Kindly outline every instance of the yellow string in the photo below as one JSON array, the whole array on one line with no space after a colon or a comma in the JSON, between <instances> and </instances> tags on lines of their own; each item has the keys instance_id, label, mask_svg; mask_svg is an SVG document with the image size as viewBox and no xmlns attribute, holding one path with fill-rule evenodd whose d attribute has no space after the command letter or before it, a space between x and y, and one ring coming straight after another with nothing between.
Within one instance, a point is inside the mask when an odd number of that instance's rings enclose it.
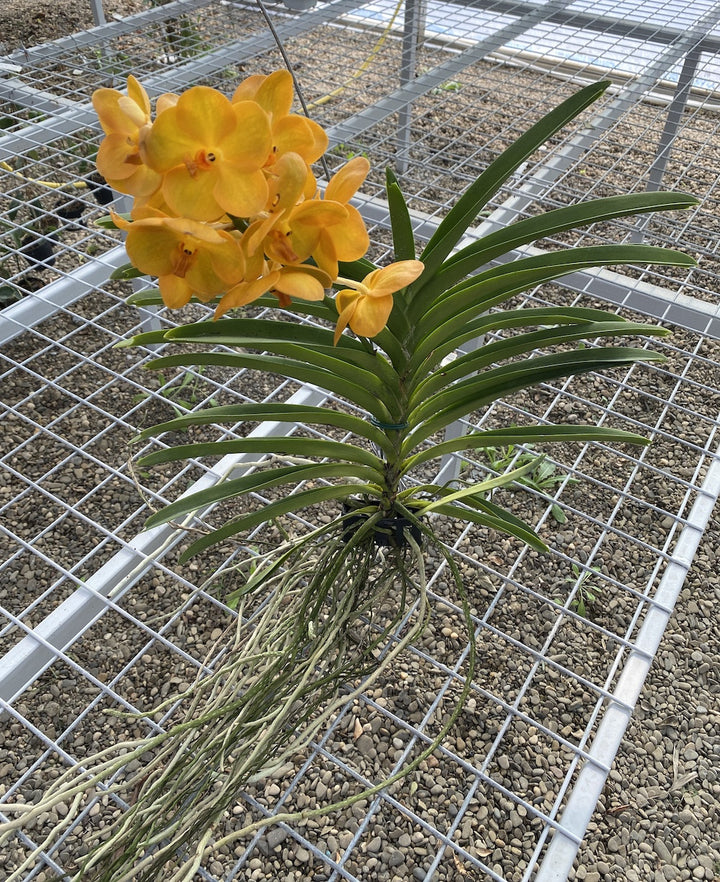
<instances>
[{"instance_id":1,"label":"yellow string","mask_svg":"<svg viewBox=\"0 0 720 882\"><path fill-rule=\"evenodd\" d=\"M360 77L369 67L381 49L394 24L396 19L405 0L398 0L389 22L385 27L378 40L367 57L342 85L307 105L309 109L323 105L342 92L356 79Z\"/></svg>"},{"instance_id":2,"label":"yellow string","mask_svg":"<svg viewBox=\"0 0 720 882\"><path fill-rule=\"evenodd\" d=\"M30 183L41 185L51 189L60 189L67 186L77 189L86 189L88 184L84 181L77 181L60 183L31 178L24 175L20 172L13 169L6 161L0 161L0 168Z\"/></svg>"}]
</instances>

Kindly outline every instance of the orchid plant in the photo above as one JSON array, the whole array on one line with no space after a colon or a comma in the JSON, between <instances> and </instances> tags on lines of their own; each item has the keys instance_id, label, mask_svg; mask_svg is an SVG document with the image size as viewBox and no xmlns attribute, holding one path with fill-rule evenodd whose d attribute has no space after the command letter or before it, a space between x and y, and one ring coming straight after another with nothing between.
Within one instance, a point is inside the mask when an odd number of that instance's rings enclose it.
<instances>
[{"instance_id":1,"label":"orchid plant","mask_svg":"<svg viewBox=\"0 0 720 882\"><path fill-rule=\"evenodd\" d=\"M503 308L513 295L580 269L622 263L692 265L692 259L676 251L634 243L576 247L508 260L516 248L582 225L651 211L688 208L697 200L681 193L650 192L596 199L522 219L456 250L467 230L509 176L549 138L605 92L606 82L581 89L532 127L486 169L449 212L419 256L410 214L396 177L388 171L387 195L397 262L379 268L365 258L370 242L362 217L350 202L369 172L369 160L358 155L333 175L321 195L312 167L329 143L320 125L291 112L294 83L286 70L251 77L239 85L231 100L213 89L197 85L181 95L161 95L153 122L148 96L131 76L127 97L112 89L97 90L93 100L106 134L98 155L98 169L116 189L136 197L130 220L113 214L114 225L126 230L130 272L157 275L161 300L174 309L194 299L215 304L214 319L135 336L124 345L191 343L206 347L205 351L165 355L150 365L157 370L209 365L259 369L321 387L352 405L353 413L283 404L210 407L144 431L141 438L212 422L283 421L344 428L356 437L347 443L308 438L261 439L243 438L211 444L195 443L156 451L142 460L143 466L218 453L266 453L313 458L313 463L269 465L250 476L184 497L150 519L150 525L170 520L211 503L279 486L324 479L325 485L301 491L224 525L193 543L188 556L279 516L328 500L362 497L369 513L419 520L433 512L499 529L545 550L534 530L487 499L488 490L521 478L519 470L458 489L420 481L406 488L404 480L432 461L459 451L519 444L593 440L647 443L636 434L594 426L502 427L439 442L435 439L449 424L516 391L565 376L661 357L634 347L572 346L582 341L666 333L665 329L625 320L602 310L579 307ZM249 304L291 310L268 319L225 314ZM467 341L506 330L516 331L446 362ZM157 295L143 293L134 302L158 302ZM316 320L299 325L292 312ZM551 354L536 354L541 347L553 347Z\"/></svg>"},{"instance_id":2,"label":"orchid plant","mask_svg":"<svg viewBox=\"0 0 720 882\"><path fill-rule=\"evenodd\" d=\"M185 559L308 507L345 504L327 523L257 556L226 599L234 614L220 648L220 662L178 698L185 711L167 730L104 753L59 777L30 815L34 816L63 800L79 812L83 797L102 780L105 792L132 794L129 807L85 860L75 878L124 882L155 879L190 880L203 861L272 821L265 816L224 834L221 827L240 791L294 755L354 696L380 675L424 629L430 614L423 564L430 549L445 561L463 608L469 645L463 690L436 738L402 771L337 804L273 818L288 821L346 806L408 774L433 751L453 724L473 686L475 660L472 618L459 572L428 516L438 515L505 532L541 550L547 547L532 527L494 501L489 491L521 479L537 462L463 486L427 480L435 460L462 451L573 441L648 443L635 433L590 425L504 426L442 439L448 425L507 396L546 381L643 361L660 361L661 355L633 346L599 345L608 338L664 335L666 330L581 306L514 307L512 296L580 269L629 263L692 266L692 259L677 251L637 244L584 246L522 255L523 246L580 226L647 212L689 208L697 200L682 193L652 192L608 197L539 213L464 244L469 227L521 163L604 93L607 82L584 87L542 118L494 160L452 207L423 248L414 238L412 218L396 177L387 172L387 196L396 261L380 268L366 258L370 239L353 199L371 167L363 156L354 157L321 187L312 170L329 143L320 125L292 112L293 84L289 72L245 79L230 98L202 85L156 99L155 114L143 86L129 76L127 94L100 88L92 98L105 134L96 162L111 187L135 198L130 215L111 214L111 223L125 232L129 264L117 276L155 275L159 288L134 294L132 302L179 309L194 300L215 306L204 320L134 336L120 345L181 344L180 350L151 360L157 371L214 366L263 371L320 387L334 396L334 408L271 402L210 406L143 430L141 440L200 425L278 422L342 430L346 439L251 436L162 447L141 458L143 466L219 454L258 454L256 469L178 499L150 517L149 526L181 518L215 503L269 494L261 508L245 510L191 542ZM462 345L485 335L488 342L452 358ZM140 760L137 772L117 775L132 760ZM155 710L175 707L174 697Z\"/></svg>"}]
</instances>

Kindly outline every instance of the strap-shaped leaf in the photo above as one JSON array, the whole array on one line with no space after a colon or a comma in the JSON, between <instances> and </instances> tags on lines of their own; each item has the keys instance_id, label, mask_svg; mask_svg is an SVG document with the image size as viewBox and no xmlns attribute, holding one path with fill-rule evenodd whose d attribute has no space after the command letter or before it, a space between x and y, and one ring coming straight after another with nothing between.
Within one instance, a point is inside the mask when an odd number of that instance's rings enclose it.
<instances>
[{"instance_id":1,"label":"strap-shaped leaf","mask_svg":"<svg viewBox=\"0 0 720 882\"><path fill-rule=\"evenodd\" d=\"M417 318L430 307L434 299L466 276L512 250L540 239L594 223L655 211L683 210L698 204L698 199L688 194L669 192L644 192L603 198L564 207L515 222L472 243L450 257L429 283L414 297L410 306L411 321Z\"/></svg>"},{"instance_id":2,"label":"strap-shaped leaf","mask_svg":"<svg viewBox=\"0 0 720 882\"><path fill-rule=\"evenodd\" d=\"M540 254L489 269L456 286L430 310L417 325L419 343L410 364L412 370L437 347L448 341L470 321L484 311L505 301L515 294L540 284L555 280L572 272L594 267L622 264L644 264L693 266L696 262L685 254L668 249L642 245L620 245L616 244L584 247Z\"/></svg>"},{"instance_id":3,"label":"strap-shaped leaf","mask_svg":"<svg viewBox=\"0 0 720 882\"><path fill-rule=\"evenodd\" d=\"M525 160L554 134L600 97L610 84L610 81L602 81L586 87L575 93L550 112L528 130L489 165L451 209L429 241L421 257L426 266L425 272L414 286L415 291L420 290L423 284L433 277L439 267L457 244L482 209L502 185Z\"/></svg>"},{"instance_id":4,"label":"strap-shaped leaf","mask_svg":"<svg viewBox=\"0 0 720 882\"><path fill-rule=\"evenodd\" d=\"M369 274L379 267L367 258L364 257L354 261L339 261L339 275L346 278L352 279L356 281L361 281Z\"/></svg>"},{"instance_id":5,"label":"strap-shaped leaf","mask_svg":"<svg viewBox=\"0 0 720 882\"><path fill-rule=\"evenodd\" d=\"M383 401L367 389L341 376L298 360L284 357L247 353L207 352L192 352L160 357L148 363L147 368L154 370L162 370L173 367L192 367L200 365L213 365L234 368L247 368L261 370L305 383L311 383L345 398L350 402L366 410L382 422L392 423L397 421L386 408Z\"/></svg>"},{"instance_id":6,"label":"strap-shaped leaf","mask_svg":"<svg viewBox=\"0 0 720 882\"><path fill-rule=\"evenodd\" d=\"M394 375L387 362L379 353L371 353L356 339L344 336L335 347L333 340L333 333L330 329L281 320L263 319L227 319L216 322L201 322L168 330L166 340L256 349L308 360L320 367L333 370L366 384L381 394L384 390L378 377L394 379Z\"/></svg>"},{"instance_id":7,"label":"strap-shaped leaf","mask_svg":"<svg viewBox=\"0 0 720 882\"><path fill-rule=\"evenodd\" d=\"M436 510L440 505L463 500L467 498L477 497L498 488L508 486L520 478L536 469L542 457L538 458L506 473L473 484L455 491L451 491L440 498L426 503L418 508L418 514L423 516Z\"/></svg>"},{"instance_id":8,"label":"strap-shaped leaf","mask_svg":"<svg viewBox=\"0 0 720 882\"><path fill-rule=\"evenodd\" d=\"M541 426L519 426L475 432L430 446L408 457L403 464L402 474L406 474L421 464L456 452L514 445L526 445L549 442L582 442L591 441L648 445L651 441L641 435L619 429L589 425L566 425Z\"/></svg>"},{"instance_id":9,"label":"strap-shaped leaf","mask_svg":"<svg viewBox=\"0 0 720 882\"><path fill-rule=\"evenodd\" d=\"M164 306L164 302L160 294L159 289L155 288L147 288L140 291L134 292L127 297L125 301L128 305L146 306L151 305L160 307Z\"/></svg>"},{"instance_id":10,"label":"strap-shaped leaf","mask_svg":"<svg viewBox=\"0 0 720 882\"><path fill-rule=\"evenodd\" d=\"M412 431L403 443L402 452L405 456L418 444L456 420L511 393L548 381L610 367L627 365L636 362L664 361L663 355L633 348L614 347L594 350L580 350L537 357L497 368L448 389L433 398L432 403L424 403L416 408L407 421Z\"/></svg>"},{"instance_id":11,"label":"strap-shaped leaf","mask_svg":"<svg viewBox=\"0 0 720 882\"><path fill-rule=\"evenodd\" d=\"M244 531L250 530L261 524L269 522L281 516L333 499L346 499L359 492L373 495L374 489L371 485L341 484L301 491L265 506L260 510L230 521L226 524L195 541L180 557L181 564L208 548Z\"/></svg>"},{"instance_id":12,"label":"strap-shaped leaf","mask_svg":"<svg viewBox=\"0 0 720 882\"><path fill-rule=\"evenodd\" d=\"M511 519L506 511L500 509L500 514L496 515L450 503L441 502L433 511L451 518L463 520L493 529L514 536L538 551L544 552L548 551L548 547L540 538L530 525L525 524L519 525L514 518Z\"/></svg>"},{"instance_id":13,"label":"strap-shaped leaf","mask_svg":"<svg viewBox=\"0 0 720 882\"><path fill-rule=\"evenodd\" d=\"M394 449L384 433L367 420L344 412L314 406L273 402L271 403L253 403L208 407L194 413L189 413L173 419L142 430L133 440L138 441L157 436L165 432L182 431L194 425L225 424L234 425L241 422L288 422L309 425L335 426L369 440L388 453Z\"/></svg>"},{"instance_id":14,"label":"strap-shaped leaf","mask_svg":"<svg viewBox=\"0 0 720 882\"><path fill-rule=\"evenodd\" d=\"M372 452L351 444L315 438L299 437L249 437L219 441L177 445L152 452L140 458L139 465L143 467L168 462L207 456L222 456L230 454L262 453L311 457L364 464L376 470L377 474L376 480L382 480L383 461Z\"/></svg>"},{"instance_id":15,"label":"strap-shaped leaf","mask_svg":"<svg viewBox=\"0 0 720 882\"><path fill-rule=\"evenodd\" d=\"M594 322L547 328L505 338L488 343L476 350L460 357L437 370L415 388L410 399L411 406L426 400L439 391L493 364L528 353L540 348L565 344L580 340L633 335L664 336L670 332L662 327L620 320L604 322Z\"/></svg>"},{"instance_id":16,"label":"strap-shaped leaf","mask_svg":"<svg viewBox=\"0 0 720 882\"><path fill-rule=\"evenodd\" d=\"M409 260L416 258L414 235L410 216L406 201L403 195L398 181L391 167L386 167L386 188L392 231L395 260Z\"/></svg>"},{"instance_id":17,"label":"strap-shaped leaf","mask_svg":"<svg viewBox=\"0 0 720 882\"><path fill-rule=\"evenodd\" d=\"M227 499L240 497L250 492L259 492L288 483L297 484L303 481L319 478L326 479L335 477L346 478L356 478L362 481L373 481L375 474L374 470L362 465L326 463L312 465L286 466L253 473L242 477L221 482L210 487L183 497L150 516L146 523L147 528L162 524Z\"/></svg>"},{"instance_id":18,"label":"strap-shaped leaf","mask_svg":"<svg viewBox=\"0 0 720 882\"><path fill-rule=\"evenodd\" d=\"M141 277L147 274L138 269L131 263L126 263L114 269L110 275L110 280L129 280Z\"/></svg>"},{"instance_id":19,"label":"strap-shaped leaf","mask_svg":"<svg viewBox=\"0 0 720 882\"><path fill-rule=\"evenodd\" d=\"M253 318L224 318L217 321L204 321L180 326L167 331L167 339L188 342L199 342L214 345L238 346L238 340L273 340L291 342L313 346L323 346L332 345L333 337L332 331L326 328L279 319ZM367 355L366 351L358 341L351 337L342 343L341 349L346 349L352 354Z\"/></svg>"},{"instance_id":20,"label":"strap-shaped leaf","mask_svg":"<svg viewBox=\"0 0 720 882\"><path fill-rule=\"evenodd\" d=\"M608 310L579 307L551 306L549 307L526 307L519 309L483 313L477 318L470 321L449 341L433 350L413 371L415 384L422 381L439 363L469 340L475 340L488 332L511 328L541 326L572 325L595 321L624 321L621 317Z\"/></svg>"},{"instance_id":21,"label":"strap-shaped leaf","mask_svg":"<svg viewBox=\"0 0 720 882\"><path fill-rule=\"evenodd\" d=\"M113 346L118 349L140 346L147 346L159 344L167 342L165 337L170 328L164 328L137 334L120 341Z\"/></svg>"}]
</instances>

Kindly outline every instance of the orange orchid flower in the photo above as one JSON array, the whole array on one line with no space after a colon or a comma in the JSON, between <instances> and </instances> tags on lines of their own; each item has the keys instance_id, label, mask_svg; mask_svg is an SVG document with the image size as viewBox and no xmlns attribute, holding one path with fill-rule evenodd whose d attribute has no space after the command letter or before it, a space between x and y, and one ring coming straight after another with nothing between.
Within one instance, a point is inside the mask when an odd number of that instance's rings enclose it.
<instances>
[{"instance_id":1,"label":"orange orchid flower","mask_svg":"<svg viewBox=\"0 0 720 882\"><path fill-rule=\"evenodd\" d=\"M363 219L355 207L349 204L350 200L364 181L371 167L365 157L354 157L329 180L323 199L308 199L298 205L290 212L287 223L292 248L302 262L310 257L333 279L337 278L339 261L349 262L360 258L366 253L369 246L369 238Z\"/></svg>"},{"instance_id":2,"label":"orange orchid flower","mask_svg":"<svg viewBox=\"0 0 720 882\"><path fill-rule=\"evenodd\" d=\"M194 86L184 93L158 115L146 140L145 149L148 165L163 176L162 193L173 213L200 221L212 222L227 214L245 218L253 216L265 209L268 198L268 185L262 169L271 151L270 121L267 113L254 101L243 101L233 104L219 91L205 86Z\"/></svg>"},{"instance_id":3,"label":"orange orchid flower","mask_svg":"<svg viewBox=\"0 0 720 882\"><path fill-rule=\"evenodd\" d=\"M382 331L386 324L393 307L393 294L411 283L421 275L425 265L419 260L403 260L373 271L360 282L343 279L339 280L353 287L338 291L335 301L339 316L335 331L334 341L335 345L348 325L357 336L373 337Z\"/></svg>"},{"instance_id":4,"label":"orange orchid flower","mask_svg":"<svg viewBox=\"0 0 720 882\"><path fill-rule=\"evenodd\" d=\"M325 290L331 286L332 280L321 270L311 265L283 266L274 262L264 261L261 273L252 281L244 281L235 286L222 297L213 316L216 320L231 309L246 305L256 300L264 294L270 291L278 298L279 306L286 308L291 305L291 297L312 301L322 300L325 295Z\"/></svg>"},{"instance_id":5,"label":"orange orchid flower","mask_svg":"<svg viewBox=\"0 0 720 882\"><path fill-rule=\"evenodd\" d=\"M98 170L111 187L120 192L139 197L147 197L156 191L161 183L161 176L145 164L144 144L151 127L151 110L148 95L139 82L132 75L127 78L128 95L124 95L115 89L103 88L94 91L92 101L106 136L100 145L96 162Z\"/></svg>"},{"instance_id":6,"label":"orange orchid flower","mask_svg":"<svg viewBox=\"0 0 720 882\"><path fill-rule=\"evenodd\" d=\"M267 76L261 75L250 76L239 85L232 98L233 103L250 100L257 102L267 113L271 121L272 139L272 150L268 163L272 163L290 151L300 155L308 166L319 159L328 147L328 136L320 125L306 117L290 113L293 101L294 89L292 76L289 71L282 69Z\"/></svg>"},{"instance_id":7,"label":"orange orchid flower","mask_svg":"<svg viewBox=\"0 0 720 882\"><path fill-rule=\"evenodd\" d=\"M160 292L164 302L170 308L179 308L188 303L193 294L205 302L212 299L242 279L245 267L244 257L239 241L229 233L191 219L153 216L130 223L113 212L113 222L120 228L127 231L126 250L133 265L143 272L158 277Z\"/></svg>"}]
</instances>

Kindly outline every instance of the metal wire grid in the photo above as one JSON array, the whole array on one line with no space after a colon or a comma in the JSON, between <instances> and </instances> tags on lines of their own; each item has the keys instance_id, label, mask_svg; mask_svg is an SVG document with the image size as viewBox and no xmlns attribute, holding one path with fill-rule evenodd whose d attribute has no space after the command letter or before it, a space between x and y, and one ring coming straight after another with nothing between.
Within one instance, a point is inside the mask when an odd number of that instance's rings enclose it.
<instances>
[{"instance_id":1,"label":"metal wire grid","mask_svg":"<svg viewBox=\"0 0 720 882\"><path fill-rule=\"evenodd\" d=\"M298 843L293 854L282 843L271 848L267 835L256 837L264 868L276 879L276 856L307 873L307 853L328 878L372 878L375 840L400 817L409 822L412 868L423 878L453 878L460 865L474 868L485 878L530 878L581 767L602 777L612 759L588 756L606 700L615 692L610 714L629 715L637 680L618 701L617 690L633 660L641 665L653 655L637 630L646 610L658 617L667 616L690 554L687 539L673 552L676 536L702 532L702 511L718 492L713 472L705 492L697 493L715 441L717 388L714 344L690 337L685 346L670 346L671 368L653 370L636 388L634 374L608 382L608 403L590 405L598 391L579 385L544 389L545 403L524 402L507 410L516 421L530 409L541 419L587 407L610 419L624 401L642 401L654 414L649 427L662 437L657 460L628 457L620 483L610 482L585 448L565 465L605 503L602 517L587 517L571 483L563 482L553 496L594 540L579 554L566 537L560 558L570 579L573 561L579 569L566 597L557 571L546 575L541 561L500 541L478 565L477 554L487 552L488 538L466 533L451 540L460 563L473 572L480 600L477 620L491 687L477 691L463 748L449 742L438 761L458 788L442 818L433 813L435 779L431 767L411 785L364 806L362 817L329 819L325 826L284 831ZM2 515L27 500L29 513L39 512L41 526L13 536L3 582L15 586L4 612L3 638L10 639L42 621L46 610L76 589L92 594L93 572L119 548L127 551L144 513L118 447L160 399L139 375L139 364L119 361L109 346L134 322L115 290L105 288L10 344L2 388L22 390L8 404L3 424L12 426L19 454L7 453L1 461L10 478ZM176 570L171 547L132 593L118 603L40 678L8 712L23 724L10 729L14 738L32 740L38 760L21 773L11 791L29 787L55 763L54 755L83 757L92 738L111 737L95 716L107 703L148 709L133 678L158 655L169 676L186 677L201 664L203 640L188 649L188 629L209 630L216 621L216 601L204 592L194 593L199 575ZM447 696L456 690L463 651L450 625L454 611L439 569L432 581L447 602L441 625L449 630L443 650L419 648L382 695L368 696L336 721L313 756L296 774L249 795L243 810L259 812L309 798L306 783L315 774L355 786L368 775L344 728L357 717L401 753L382 756L387 771L431 731ZM596 560L603 562L602 591L620 606L619 618L589 622L572 610L583 576ZM437 686L416 720L394 699L398 681ZM244 379L201 375L191 404L236 394ZM203 469L195 464L177 475L142 478L146 493L172 497ZM532 741L553 745L561 778L545 769L536 781L522 753ZM71 688L79 689L80 706L62 723L52 711L35 705L39 695L61 696ZM249 878L253 857L246 850L235 866L205 869L204 878ZM584 655L563 663L552 656L568 629L578 630ZM584 830L575 811L554 840L572 849ZM88 485L68 490L58 479L65 469L79 483L89 462L97 471ZM110 514L98 491L112 483L126 495ZM602 643L601 667L585 673L588 639ZM552 716L558 695L578 695L567 721ZM551 617L539 634L526 629L530 604ZM642 565L629 573L621 564L629 543L642 551ZM170 617L165 624L147 623L146 595ZM555 529L552 504L539 499L536 511L546 529ZM629 533L622 519L633 509L645 510L644 526ZM149 423L184 405L172 391ZM542 692L544 716L527 712L529 694ZM507 827L505 843L486 820L498 816ZM98 677L97 655L109 656L112 670ZM85 434L66 426L87 411ZM83 820L90 823L104 809L88 806ZM542 769L542 750L534 746L536 767ZM47 579L52 587L38 595L38 584ZM657 389L645 386L649 375L657 378ZM496 412L483 418L503 420L508 414ZM26 598L12 597L25 582ZM467 459L467 469L488 466ZM291 388L263 392L285 396ZM107 634L115 642L103 654ZM512 789L525 778L528 790ZM431 845L420 859L416 850Z\"/></svg>"},{"instance_id":2,"label":"metal wire grid","mask_svg":"<svg viewBox=\"0 0 720 882\"><path fill-rule=\"evenodd\" d=\"M591 462L598 452L583 444L573 462L562 463L579 485L563 482L552 500L538 499L541 524L555 532L552 503L562 505L575 523L572 538L593 536L585 553L561 553L548 568L525 550L466 530L451 543L478 593L478 636L487 668L485 686L476 690L475 703L463 721L460 739L476 715L485 721L484 731L474 735L469 759L450 739L439 761L455 771L443 777L458 781L464 799L452 819L432 817L419 791L395 792L369 806L339 860L327 862L311 830L292 831L301 848L337 871L333 878L363 878L364 846L378 837L375 814L402 814L431 846L432 866L422 866L426 878L453 878L457 863L444 854L443 845L452 848L458 859L495 879L530 878L519 874L541 854L546 834L556 826L564 797L595 733L595 726L629 650L636 650L637 628L647 608L668 613L664 603L649 599L664 572L677 531L685 524L708 458L697 454L713 448L717 428L713 417L684 406L685 396L695 397L700 380L716 371L714 345L694 340L692 351L669 346L672 368L656 370L657 394L641 394L655 405L651 420L634 416L638 380L633 374L602 382L611 393L606 404L591 404L586 389L545 388L541 408L531 407L534 416L550 420L563 405L590 407L605 419L616 420L624 397L631 410L631 425L655 430L657 456L698 460L694 474L673 480L661 466L628 456L610 479ZM157 665L180 687L202 660L205 640L190 649L181 628L215 629L219 620L216 600L205 592L194 592L198 577L160 561L134 592L136 597L150 593L167 611L167 622L149 625L124 603L109 602L110 611L25 693L13 711L42 742L39 760L24 771L6 796L31 792L54 764L55 755L82 757L91 743L97 748L110 736L98 715L110 705L147 710L155 696L142 697L132 677L136 668ZM297 801L299 792L318 792L313 776L331 768L336 787L340 768L346 781L368 783L358 756L349 753L343 723L351 714L401 745L405 755L430 734L448 694L457 688L463 641L452 637L458 614L439 568L432 578L434 600L445 605L437 626L450 629L444 648L430 655L421 646L378 696L370 696L333 723L316 756L282 786L277 804L263 792L250 797L249 805L259 810ZM481 859L487 848L474 794L489 787L503 817L528 819L537 855L521 851L519 859L497 845L487 857L502 851L495 864ZM562 781L540 789L534 800L515 790L520 745L529 728L545 744L552 742L561 758ZM592 622L573 612L573 598L582 585L579 577L564 596L562 573L572 574L571 563L584 569L603 561L603 573L597 575L608 616L599 611ZM40 706L40 718L27 719L39 698L71 682L86 706L64 729L63 716ZM431 684L445 680L419 723L402 713L402 704L396 701L397 683ZM606 495L614 501L600 517L584 515L574 485L601 501ZM472 425L527 419L529 409L521 403L484 416ZM624 529L622 515L628 508L646 512L651 526L646 535ZM242 878L251 856L248 850L233 869L213 870L208 878ZM665 429L686 417L696 431L692 443ZM74 587L83 587L80 568L54 565ZM573 711L558 714L546 704L552 688ZM113 663L103 679L93 674L98 650ZM657 499L657 480L671 481L681 498L679 506L667 491ZM530 711L528 696L536 693L544 695L543 715ZM24 632L29 618L6 609L5 616ZM325 837L337 836L348 821L330 819ZM158 581L174 593L169 605L158 597ZM628 546L639 548L643 563L628 563ZM599 645L601 659L587 663L588 648ZM538 630L534 610L552 613ZM34 551L41 534L19 545ZM161 490L174 497L175 477ZM29 484L35 489L43 490L43 476ZM102 811L89 806L84 821ZM565 657L559 661L553 650L559 646ZM110 651L100 649L110 635ZM473 833L462 834L468 819ZM434 786L420 778L422 789ZM542 830L531 824L539 818Z\"/></svg>"}]
</instances>

